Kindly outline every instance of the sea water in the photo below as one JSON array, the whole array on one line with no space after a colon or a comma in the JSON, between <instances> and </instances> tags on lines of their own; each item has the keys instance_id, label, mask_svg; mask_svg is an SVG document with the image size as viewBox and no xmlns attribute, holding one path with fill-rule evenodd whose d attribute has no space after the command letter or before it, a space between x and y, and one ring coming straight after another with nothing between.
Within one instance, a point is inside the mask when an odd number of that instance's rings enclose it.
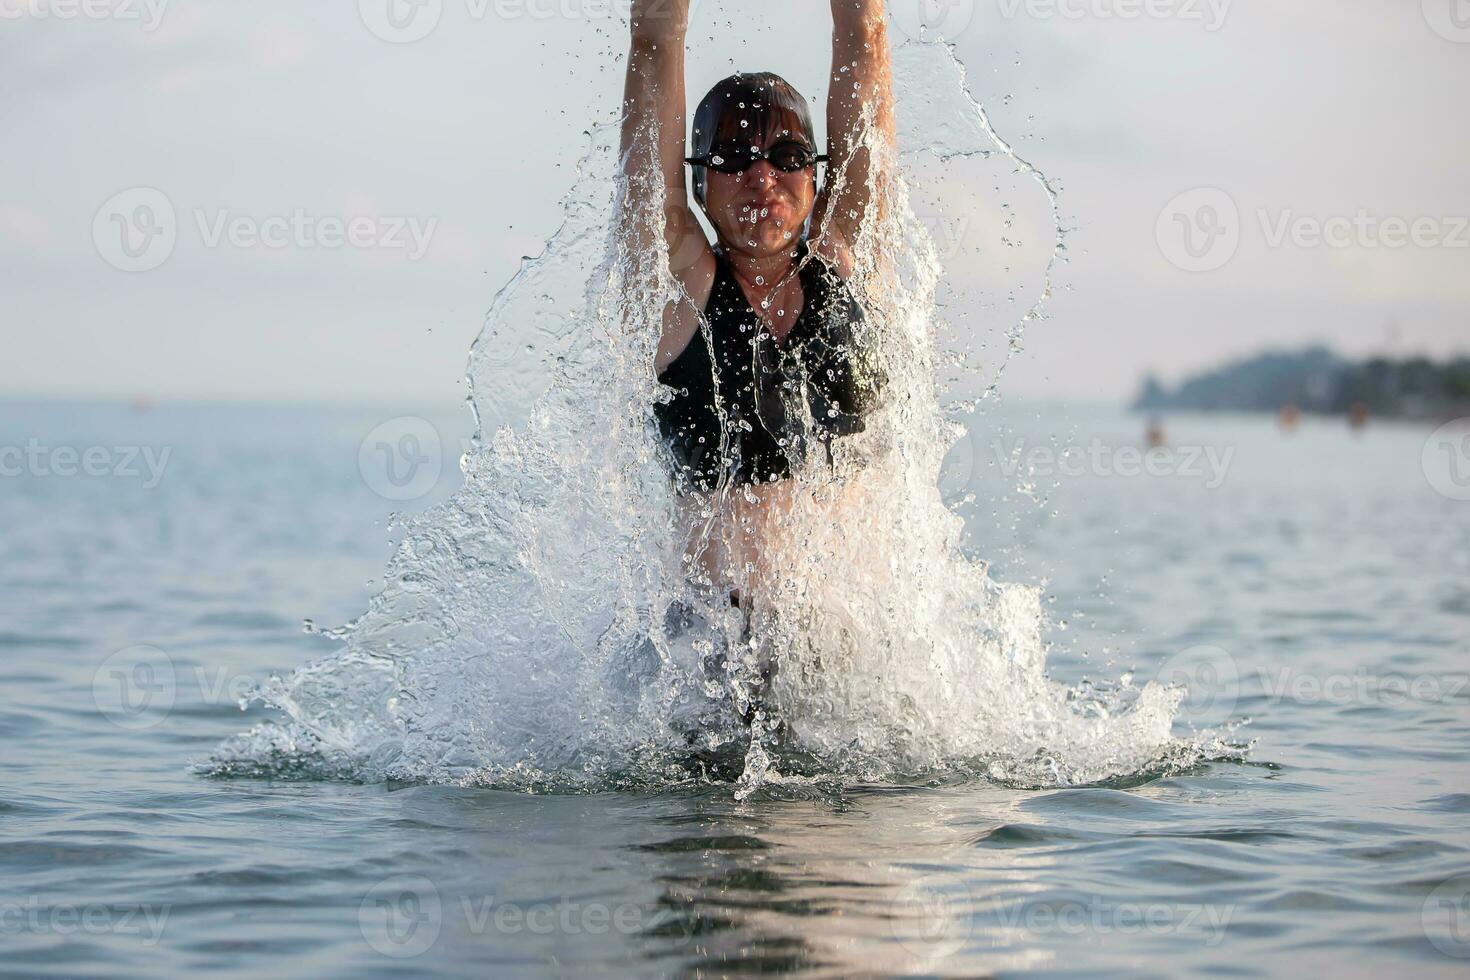
<instances>
[{"instance_id":1,"label":"sea water","mask_svg":"<svg viewBox=\"0 0 1470 980\"><path fill-rule=\"evenodd\" d=\"M146 469L94 477L27 474L0 482L0 729L6 756L0 771L0 975L219 976L660 976L763 971L794 976L1021 974L1464 975L1463 901L1470 894L1468 649L1470 524L1461 502L1438 494L1420 469L1428 429L1380 424L1354 436L1340 420L1311 421L1287 437L1266 417L1167 419L1178 468L1155 475L1118 466L1049 473L1048 453L1141 450L1144 419L1109 410L999 406L952 453L946 488L996 579L1039 588L1051 640L1046 673L1066 690L1117 681L1188 680L1174 736L1248 717L1251 755L1097 786L1034 788L959 774L832 786L769 785L740 802L730 781L552 796L448 782L324 780L285 754L256 778L201 777L223 737L282 716L246 696L274 676L335 656L340 643L301 629L301 621L346 622L381 588L390 514L445 499L461 479L453 464L473 427L467 412L408 405L349 410L5 404L0 409L0 445L172 448L160 483L145 490ZM400 416L423 417L443 465L418 500L385 500L379 472L361 466L364 441ZM1222 483L1183 462L1197 446L1230 458ZM1172 670L1183 654L1204 649L1220 673Z\"/></svg>"}]
</instances>

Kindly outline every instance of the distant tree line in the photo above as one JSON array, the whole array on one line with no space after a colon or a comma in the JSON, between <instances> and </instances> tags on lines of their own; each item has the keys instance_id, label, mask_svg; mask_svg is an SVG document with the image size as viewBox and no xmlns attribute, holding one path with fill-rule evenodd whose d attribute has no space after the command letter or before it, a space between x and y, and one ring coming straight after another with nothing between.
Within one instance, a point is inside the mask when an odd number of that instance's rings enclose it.
<instances>
[{"instance_id":1,"label":"distant tree line","mask_svg":"<svg viewBox=\"0 0 1470 980\"><path fill-rule=\"evenodd\" d=\"M1296 352L1268 352L1189 378L1171 391L1150 375L1133 404L1139 410L1260 411L1274 412L1291 405L1307 413L1342 414L1359 406L1378 416L1433 419L1470 415L1470 356L1439 364L1426 358L1391 359L1380 356L1360 362L1342 358L1323 346Z\"/></svg>"}]
</instances>

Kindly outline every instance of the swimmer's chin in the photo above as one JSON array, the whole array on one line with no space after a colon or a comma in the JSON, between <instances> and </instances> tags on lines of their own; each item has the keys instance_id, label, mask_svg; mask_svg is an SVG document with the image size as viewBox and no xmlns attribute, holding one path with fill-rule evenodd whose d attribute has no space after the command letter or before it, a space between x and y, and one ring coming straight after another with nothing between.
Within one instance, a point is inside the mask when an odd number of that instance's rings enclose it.
<instances>
[{"instance_id":1,"label":"swimmer's chin","mask_svg":"<svg viewBox=\"0 0 1470 980\"><path fill-rule=\"evenodd\" d=\"M798 236L798 231L785 221L780 219L770 219L759 223L757 238L762 244L772 247L779 247L794 242Z\"/></svg>"}]
</instances>

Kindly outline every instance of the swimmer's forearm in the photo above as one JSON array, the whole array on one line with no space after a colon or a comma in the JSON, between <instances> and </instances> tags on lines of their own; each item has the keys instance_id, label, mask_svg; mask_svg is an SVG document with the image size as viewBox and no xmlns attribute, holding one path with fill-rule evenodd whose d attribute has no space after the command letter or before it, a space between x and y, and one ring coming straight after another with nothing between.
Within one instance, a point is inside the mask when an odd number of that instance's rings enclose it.
<instances>
[{"instance_id":1,"label":"swimmer's forearm","mask_svg":"<svg viewBox=\"0 0 1470 980\"><path fill-rule=\"evenodd\" d=\"M828 100L828 129L832 168L843 176L841 198L836 204L834 216L850 245L860 231L856 224L866 213L873 184L873 159L865 143L869 126L879 141L891 144L896 140L892 88L892 71L885 10L882 0L832 0L833 36L831 88ZM871 118L864 118L864 107L870 107Z\"/></svg>"},{"instance_id":2,"label":"swimmer's forearm","mask_svg":"<svg viewBox=\"0 0 1470 980\"><path fill-rule=\"evenodd\" d=\"M835 131L839 139L855 137L864 104L873 106L873 125L881 134L891 138L894 132L891 56L887 32L886 12L882 0L832 0L833 24L832 90L829 100L829 123L840 124ZM836 148L840 152L847 148L840 146Z\"/></svg>"},{"instance_id":3,"label":"swimmer's forearm","mask_svg":"<svg viewBox=\"0 0 1470 980\"><path fill-rule=\"evenodd\" d=\"M635 0L631 10L631 37L624 97L624 116L621 147L625 165L632 169L639 167L648 156L628 153L641 140L657 134L656 160L668 192L682 196L684 191L685 120L685 39L688 23L688 0Z\"/></svg>"}]
</instances>

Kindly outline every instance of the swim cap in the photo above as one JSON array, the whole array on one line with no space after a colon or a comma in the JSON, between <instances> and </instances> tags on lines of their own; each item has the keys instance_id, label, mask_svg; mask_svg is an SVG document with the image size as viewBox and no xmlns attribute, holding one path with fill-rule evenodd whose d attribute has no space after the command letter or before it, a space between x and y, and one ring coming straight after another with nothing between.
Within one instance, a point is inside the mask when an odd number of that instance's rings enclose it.
<instances>
[{"instance_id":1,"label":"swim cap","mask_svg":"<svg viewBox=\"0 0 1470 980\"><path fill-rule=\"evenodd\" d=\"M777 113L788 114L795 119L798 127L795 134L803 136L815 151L816 144L810 110L806 99L788 82L773 72L736 73L716 84L702 100L695 112L690 157L705 157L711 152L722 127L733 113L739 121L747 123L750 132L762 136L777 118ZM694 197L704 206L707 183L707 168L696 164L692 168Z\"/></svg>"}]
</instances>

